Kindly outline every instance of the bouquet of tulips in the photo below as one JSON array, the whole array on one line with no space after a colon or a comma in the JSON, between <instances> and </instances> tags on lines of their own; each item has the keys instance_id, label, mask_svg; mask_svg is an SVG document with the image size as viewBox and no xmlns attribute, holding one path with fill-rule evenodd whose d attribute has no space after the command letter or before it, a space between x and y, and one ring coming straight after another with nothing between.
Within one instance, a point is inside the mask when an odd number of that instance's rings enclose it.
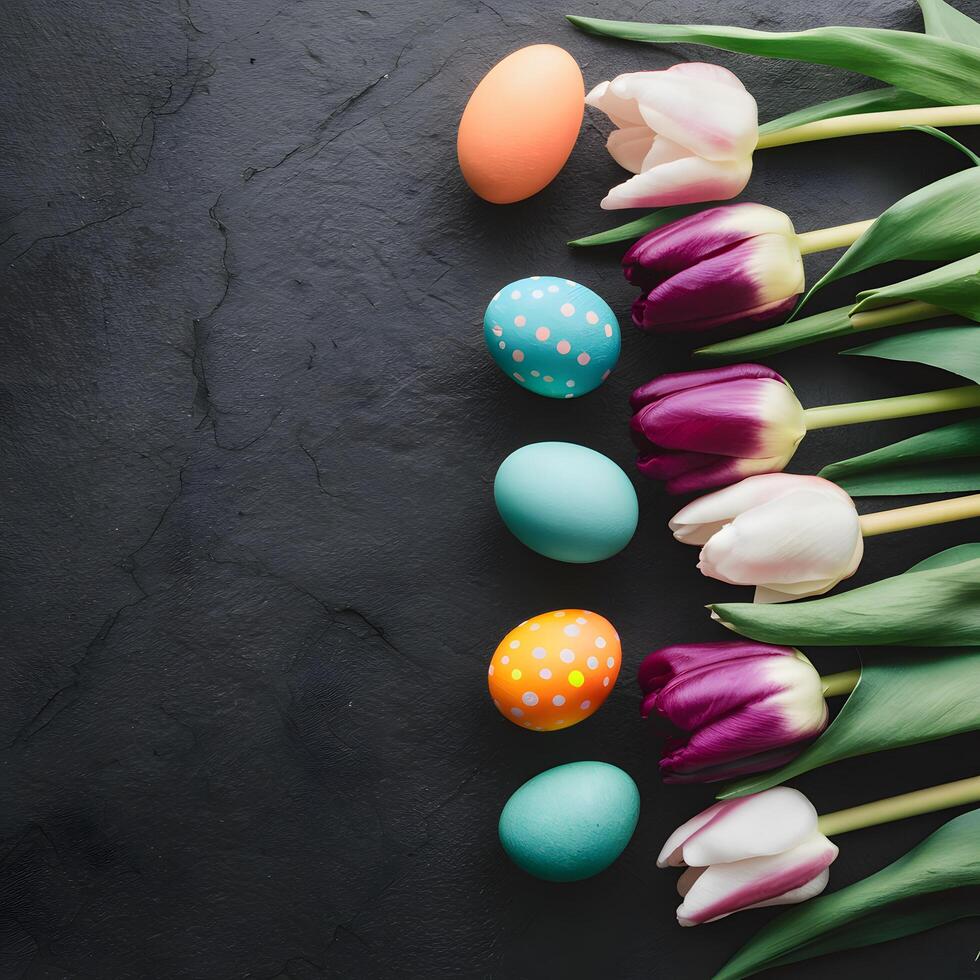
<instances>
[{"instance_id":1,"label":"bouquet of tulips","mask_svg":"<svg viewBox=\"0 0 980 980\"><path fill-rule=\"evenodd\" d=\"M643 333L703 334L723 325L741 324L744 334L698 347L695 359L725 365L656 376L633 391L631 427L639 471L674 495L708 492L681 507L669 524L676 541L699 548L698 570L713 580L754 587L753 601L710 605L710 618L743 638L673 645L650 652L639 668L642 716L665 733L659 767L665 783L722 783L717 802L679 827L665 843L657 865L681 868L678 923L693 926L761 906L808 903L770 924L719 972L727 980L832 951L878 942L980 911L980 809L956 817L900 860L863 881L825 895L840 835L916 814L980 802L979 776L824 815L786 781L825 764L980 729L980 544L968 544L937 554L895 577L828 595L858 570L867 537L980 516L980 492L859 515L854 496L980 490L980 418L958 416L937 429L805 475L784 472L809 430L980 407L980 157L944 131L980 122L980 24L940 0L921 0L925 33L834 27L780 34L718 26L642 24L569 17L574 26L592 34L651 43L690 43L847 69L884 82L885 87L809 107L759 126L757 102L733 72L715 65L689 62L663 70L619 75L592 88L585 101L612 123L606 149L631 176L605 194L603 209L656 208L644 217L570 243L576 247L630 243L621 261L625 278L638 289L631 320ZM847 225L797 232L791 216L759 203L727 203L749 186L754 153L787 144L909 128L922 130L963 150L965 168ZM949 318L960 321L877 340L846 353L926 363L970 383L892 398L804 408L787 379L757 360L771 353L890 326ZM934 263L930 271L856 295L854 303L821 313L808 308L824 285L895 259ZM800 647L870 647L852 670L823 675ZM845 249L829 271L808 289L804 258L827 249Z\"/></svg>"}]
</instances>

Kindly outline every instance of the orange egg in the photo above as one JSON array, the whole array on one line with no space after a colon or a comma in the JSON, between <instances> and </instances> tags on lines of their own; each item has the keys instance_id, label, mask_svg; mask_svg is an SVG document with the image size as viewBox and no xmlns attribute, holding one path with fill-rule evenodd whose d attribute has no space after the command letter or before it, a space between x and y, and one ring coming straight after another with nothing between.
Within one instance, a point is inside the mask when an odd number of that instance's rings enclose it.
<instances>
[{"instance_id":1,"label":"orange egg","mask_svg":"<svg viewBox=\"0 0 980 980\"><path fill-rule=\"evenodd\" d=\"M457 145L458 159L465 180L479 196L492 203L512 203L534 195L554 179L568 159L577 138L584 113L584 83L580 69L570 54L555 45L541 44L524 47L503 59L483 78L468 101L459 126Z\"/></svg>"},{"instance_id":2,"label":"orange egg","mask_svg":"<svg viewBox=\"0 0 980 980\"><path fill-rule=\"evenodd\" d=\"M538 731L551 731L569 727L588 717L599 708L615 685L621 662L621 646L619 636L609 621L593 612L576 608L543 613L522 623L507 634L496 649L488 670L489 689L495 705L504 717L523 727Z\"/></svg>"}]
</instances>

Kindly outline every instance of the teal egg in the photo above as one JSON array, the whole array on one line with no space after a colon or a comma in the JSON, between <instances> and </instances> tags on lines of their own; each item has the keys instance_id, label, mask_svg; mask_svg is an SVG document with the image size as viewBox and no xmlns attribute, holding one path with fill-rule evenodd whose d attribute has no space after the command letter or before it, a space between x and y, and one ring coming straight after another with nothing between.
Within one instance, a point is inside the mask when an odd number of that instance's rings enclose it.
<instances>
[{"instance_id":1,"label":"teal egg","mask_svg":"<svg viewBox=\"0 0 980 980\"><path fill-rule=\"evenodd\" d=\"M493 297L485 313L484 330L487 347L500 369L521 386L546 397L570 399L587 393L600 385L614 368L620 354L620 333L618 321L610 306L591 289L567 279L551 276L532 276L508 284Z\"/></svg>"},{"instance_id":2,"label":"teal egg","mask_svg":"<svg viewBox=\"0 0 980 980\"><path fill-rule=\"evenodd\" d=\"M595 562L610 557L625 547L634 534L638 519L638 501L633 485L622 469L606 456L582 446L561 442L544 442L525 446L508 456L498 468L494 484L495 503L504 523L519 540L534 551L556 560L573 563Z\"/></svg>"},{"instance_id":3,"label":"teal egg","mask_svg":"<svg viewBox=\"0 0 980 980\"><path fill-rule=\"evenodd\" d=\"M522 785L508 800L501 813L498 831L503 848L514 863L533 876L549 881L564 882L581 880L601 872L616 860L629 842L637 824L640 802L639 792L630 775L613 765L592 761L581 761L556 767L541 773Z\"/></svg>"}]
</instances>

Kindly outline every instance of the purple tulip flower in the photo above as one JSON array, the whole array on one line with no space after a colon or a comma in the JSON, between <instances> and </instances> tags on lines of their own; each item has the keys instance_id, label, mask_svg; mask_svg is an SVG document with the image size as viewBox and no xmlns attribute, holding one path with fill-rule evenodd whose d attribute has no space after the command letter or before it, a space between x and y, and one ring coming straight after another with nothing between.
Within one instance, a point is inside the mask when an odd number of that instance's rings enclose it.
<instances>
[{"instance_id":1,"label":"purple tulip flower","mask_svg":"<svg viewBox=\"0 0 980 980\"><path fill-rule=\"evenodd\" d=\"M741 319L768 320L791 310L805 282L800 248L792 222L783 212L757 204L745 203L712 208L677 220L653 231L636 242L622 258L625 278L644 291L632 306L632 321L642 330L660 332L699 331Z\"/></svg>"},{"instance_id":2,"label":"purple tulip flower","mask_svg":"<svg viewBox=\"0 0 980 980\"><path fill-rule=\"evenodd\" d=\"M743 364L704 370L662 375L635 390L630 401L635 414L630 423L639 452L636 463L641 472L649 478L665 481L667 493L682 494L734 483L750 475L781 471L789 461L806 432L803 409L788 383L778 373L758 364Z\"/></svg>"},{"instance_id":3,"label":"purple tulip flower","mask_svg":"<svg viewBox=\"0 0 980 980\"><path fill-rule=\"evenodd\" d=\"M683 735L668 737L659 765L665 783L710 782L781 766L803 751L804 743L825 729L829 715L819 674L807 658L796 649L753 642L718 642L669 646L649 654L639 668L638 681L644 696L640 714L645 718L654 713Z\"/></svg>"}]
</instances>

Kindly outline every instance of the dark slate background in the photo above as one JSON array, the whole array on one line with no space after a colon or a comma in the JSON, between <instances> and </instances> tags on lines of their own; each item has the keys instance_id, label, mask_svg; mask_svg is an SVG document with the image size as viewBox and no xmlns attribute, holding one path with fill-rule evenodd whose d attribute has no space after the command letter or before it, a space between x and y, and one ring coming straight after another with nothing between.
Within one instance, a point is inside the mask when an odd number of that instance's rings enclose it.
<instances>
[{"instance_id":1,"label":"dark slate background","mask_svg":"<svg viewBox=\"0 0 980 980\"><path fill-rule=\"evenodd\" d=\"M600 213L597 201L622 174L603 150L605 123L590 113L567 169L535 199L502 209L473 198L455 167L455 127L468 94L492 63L526 43L556 42L577 56L589 86L616 73L703 57L735 68L759 100L763 118L862 87L858 76L689 48L615 44L576 34L562 12L792 29L837 22L920 29L910 0L813 4L780 0L536 3L507 0L326 0L4 0L0 154L3 351L3 620L0 974L5 978L127 978L539 977L704 979L771 915L756 911L689 932L675 925L673 875L653 868L662 839L712 798L707 788L662 788L655 773L656 742L639 722L632 674L645 651L668 642L721 639L702 604L746 594L699 577L693 552L672 542L663 525L677 504L639 482L641 526L627 551L599 566L565 567L528 552L504 530L492 506L491 480L502 457L531 440L568 439L603 451L630 469L627 392L656 372L685 367L684 343L639 335L626 323L632 293L617 271L618 251L570 252L563 241L628 217ZM482 346L482 308L500 285L530 273L567 275L597 288L623 316L621 368L600 391L559 403L529 395L498 373ZM632 845L606 874L559 887L530 879L507 862L495 838L496 818L509 793L538 770L581 758L621 764L640 784L644 806ZM608 615L624 637L624 676L599 715L563 734L531 735L498 717L485 691L486 662L504 631L534 612L577 604ZM872 216L902 194L964 165L956 151L921 134L898 134L760 152L747 197L789 210L801 231ZM966 738L837 765L798 781L824 811L972 774L978 743ZM967 920L921 936L792 968L792 977L977 977L977 926ZM827 348L774 359L809 406L956 384L939 371L837 357ZM842 838L832 888L882 868L948 818L940 813ZM874 539L857 581L868 582L978 533L956 526ZM801 473L929 426L918 419L813 434L793 464ZM855 664L857 650L809 651L825 671ZM814 310L844 303L858 283L827 290ZM886 283L913 268L872 270L858 284ZM807 259L812 279L830 260Z\"/></svg>"}]
</instances>

